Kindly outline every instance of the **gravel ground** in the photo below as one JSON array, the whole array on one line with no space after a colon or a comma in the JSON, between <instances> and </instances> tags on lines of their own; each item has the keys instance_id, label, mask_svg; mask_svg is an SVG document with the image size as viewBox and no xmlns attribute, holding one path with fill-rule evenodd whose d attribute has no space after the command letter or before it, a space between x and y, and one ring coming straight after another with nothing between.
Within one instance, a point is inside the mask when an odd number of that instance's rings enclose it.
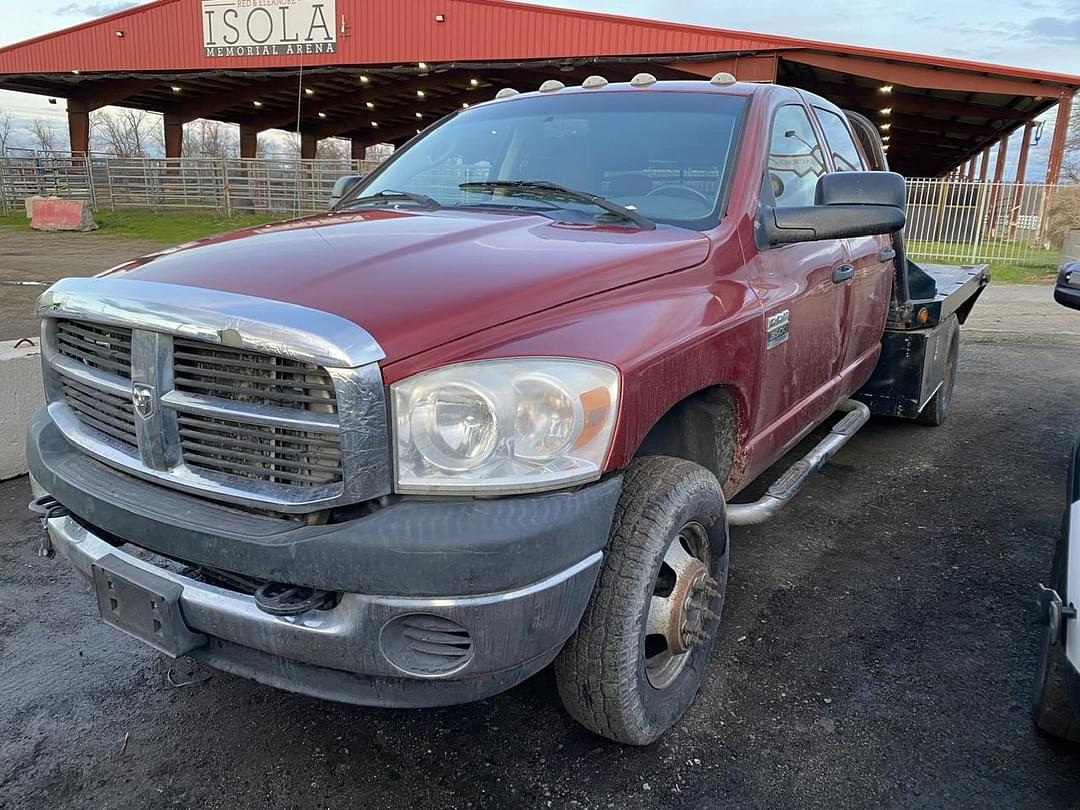
<instances>
[{"instance_id":1,"label":"gravel ground","mask_svg":"<svg viewBox=\"0 0 1080 810\"><path fill-rule=\"evenodd\" d=\"M159 655L98 621L89 594L63 562L33 556L37 525L23 509L30 495L25 478L0 484L0 729L0 808L444 808L941 807L1075 807L1080 799L1080 770L1075 750L1049 743L1033 733L1026 710L1035 661L1034 584L1046 575L1061 515L1068 446L1080 424L1077 384L1080 314L1052 307L1046 287L991 293L964 334L960 376L949 424L937 430L888 420L873 420L772 524L733 531L732 574L724 621L706 684L686 719L654 746L636 749L611 744L578 728L560 708L550 671L484 703L431 711L368 710L299 697Z\"/></svg>"}]
</instances>

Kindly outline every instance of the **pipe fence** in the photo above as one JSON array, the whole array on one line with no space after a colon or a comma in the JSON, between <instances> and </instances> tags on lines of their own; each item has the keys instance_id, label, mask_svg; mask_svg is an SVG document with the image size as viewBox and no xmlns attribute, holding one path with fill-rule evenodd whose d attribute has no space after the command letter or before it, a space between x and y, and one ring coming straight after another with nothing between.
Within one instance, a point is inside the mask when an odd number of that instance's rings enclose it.
<instances>
[{"instance_id":1,"label":"pipe fence","mask_svg":"<svg viewBox=\"0 0 1080 810\"><path fill-rule=\"evenodd\" d=\"M87 200L95 209L214 210L227 214L295 215L323 211L335 181L344 174L370 174L379 161L267 158L250 160L231 158L121 158L95 154L10 150L0 161L0 212L21 211L24 198L33 195L52 195ZM917 178L907 180L908 223L906 233L909 255L918 260L952 263L1000 263L1038 267L1054 267L1065 232L1080 227L1080 187ZM442 188L441 177L425 178L432 192ZM460 181L460 171L454 171L454 184ZM682 178L689 185L694 178Z\"/></svg>"}]
</instances>

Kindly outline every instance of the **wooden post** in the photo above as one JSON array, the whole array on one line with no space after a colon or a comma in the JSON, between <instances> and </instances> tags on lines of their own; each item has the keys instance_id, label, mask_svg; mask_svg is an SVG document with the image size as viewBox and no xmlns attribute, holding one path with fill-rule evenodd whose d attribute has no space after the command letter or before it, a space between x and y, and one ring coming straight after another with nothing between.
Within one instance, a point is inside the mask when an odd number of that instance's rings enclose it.
<instances>
[{"instance_id":1,"label":"wooden post","mask_svg":"<svg viewBox=\"0 0 1080 810\"><path fill-rule=\"evenodd\" d=\"M241 124L239 128L240 155L241 159L249 160L255 159L257 155L258 133L255 127L248 125Z\"/></svg>"},{"instance_id":2,"label":"wooden post","mask_svg":"<svg viewBox=\"0 0 1080 810\"><path fill-rule=\"evenodd\" d=\"M178 159L182 157L183 141L183 121L179 113L173 112L166 112L163 117L165 155L166 159Z\"/></svg>"},{"instance_id":3,"label":"wooden post","mask_svg":"<svg viewBox=\"0 0 1080 810\"><path fill-rule=\"evenodd\" d=\"M1003 181L1008 145L1010 135L1006 133L999 141L991 199L988 206L987 223L987 232L993 235L993 229L996 224L998 207L1001 199L1001 185Z\"/></svg>"},{"instance_id":4,"label":"wooden post","mask_svg":"<svg viewBox=\"0 0 1080 810\"><path fill-rule=\"evenodd\" d=\"M300 155L301 159L308 160L316 158L318 139L314 134L306 133L301 133L301 142Z\"/></svg>"},{"instance_id":5,"label":"wooden post","mask_svg":"<svg viewBox=\"0 0 1080 810\"><path fill-rule=\"evenodd\" d=\"M987 179L991 147L987 146L981 154L980 168L979 171L979 183L985 183Z\"/></svg>"},{"instance_id":6,"label":"wooden post","mask_svg":"<svg viewBox=\"0 0 1080 810\"><path fill-rule=\"evenodd\" d=\"M79 154L84 157L89 151L90 126L89 121L89 110L86 104L78 99L68 98L67 112L69 132L70 149L73 154Z\"/></svg>"},{"instance_id":7,"label":"wooden post","mask_svg":"<svg viewBox=\"0 0 1080 810\"><path fill-rule=\"evenodd\" d=\"M1049 185L1056 185L1059 181L1064 159L1065 148L1071 116L1073 94L1062 96L1059 102L1055 127L1045 182Z\"/></svg>"},{"instance_id":8,"label":"wooden post","mask_svg":"<svg viewBox=\"0 0 1080 810\"><path fill-rule=\"evenodd\" d=\"M1023 185L1025 181L1032 134L1035 126L1033 120L1025 123L1022 142L1018 162L1013 197L1010 209L1009 218L1010 225L1009 234L1010 238L1014 238L1018 225L1019 211L1022 201Z\"/></svg>"}]
</instances>

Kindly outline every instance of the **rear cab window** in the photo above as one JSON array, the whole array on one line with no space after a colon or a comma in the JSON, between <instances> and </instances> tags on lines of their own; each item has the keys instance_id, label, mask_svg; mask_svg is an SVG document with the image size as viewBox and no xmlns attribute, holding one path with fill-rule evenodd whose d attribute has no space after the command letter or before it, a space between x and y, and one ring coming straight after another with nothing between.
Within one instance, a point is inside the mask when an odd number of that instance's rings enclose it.
<instances>
[{"instance_id":1,"label":"rear cab window","mask_svg":"<svg viewBox=\"0 0 1080 810\"><path fill-rule=\"evenodd\" d=\"M865 171L867 167L848 127L842 116L830 110L820 107L814 107L815 113L823 131L833 162L836 171Z\"/></svg>"}]
</instances>

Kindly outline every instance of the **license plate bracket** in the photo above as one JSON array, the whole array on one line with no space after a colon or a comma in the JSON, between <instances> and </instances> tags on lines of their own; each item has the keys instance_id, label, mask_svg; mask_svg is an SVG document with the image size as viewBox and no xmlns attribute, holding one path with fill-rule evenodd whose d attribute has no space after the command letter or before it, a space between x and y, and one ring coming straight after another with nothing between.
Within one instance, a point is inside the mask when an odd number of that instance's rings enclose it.
<instances>
[{"instance_id":1,"label":"license plate bracket","mask_svg":"<svg viewBox=\"0 0 1080 810\"><path fill-rule=\"evenodd\" d=\"M183 619L180 607L180 597L183 591L182 585L126 562L112 554L107 554L92 565L93 582L102 619L108 624L125 632L171 657L180 657L208 643L206 636L191 630Z\"/></svg>"}]
</instances>

